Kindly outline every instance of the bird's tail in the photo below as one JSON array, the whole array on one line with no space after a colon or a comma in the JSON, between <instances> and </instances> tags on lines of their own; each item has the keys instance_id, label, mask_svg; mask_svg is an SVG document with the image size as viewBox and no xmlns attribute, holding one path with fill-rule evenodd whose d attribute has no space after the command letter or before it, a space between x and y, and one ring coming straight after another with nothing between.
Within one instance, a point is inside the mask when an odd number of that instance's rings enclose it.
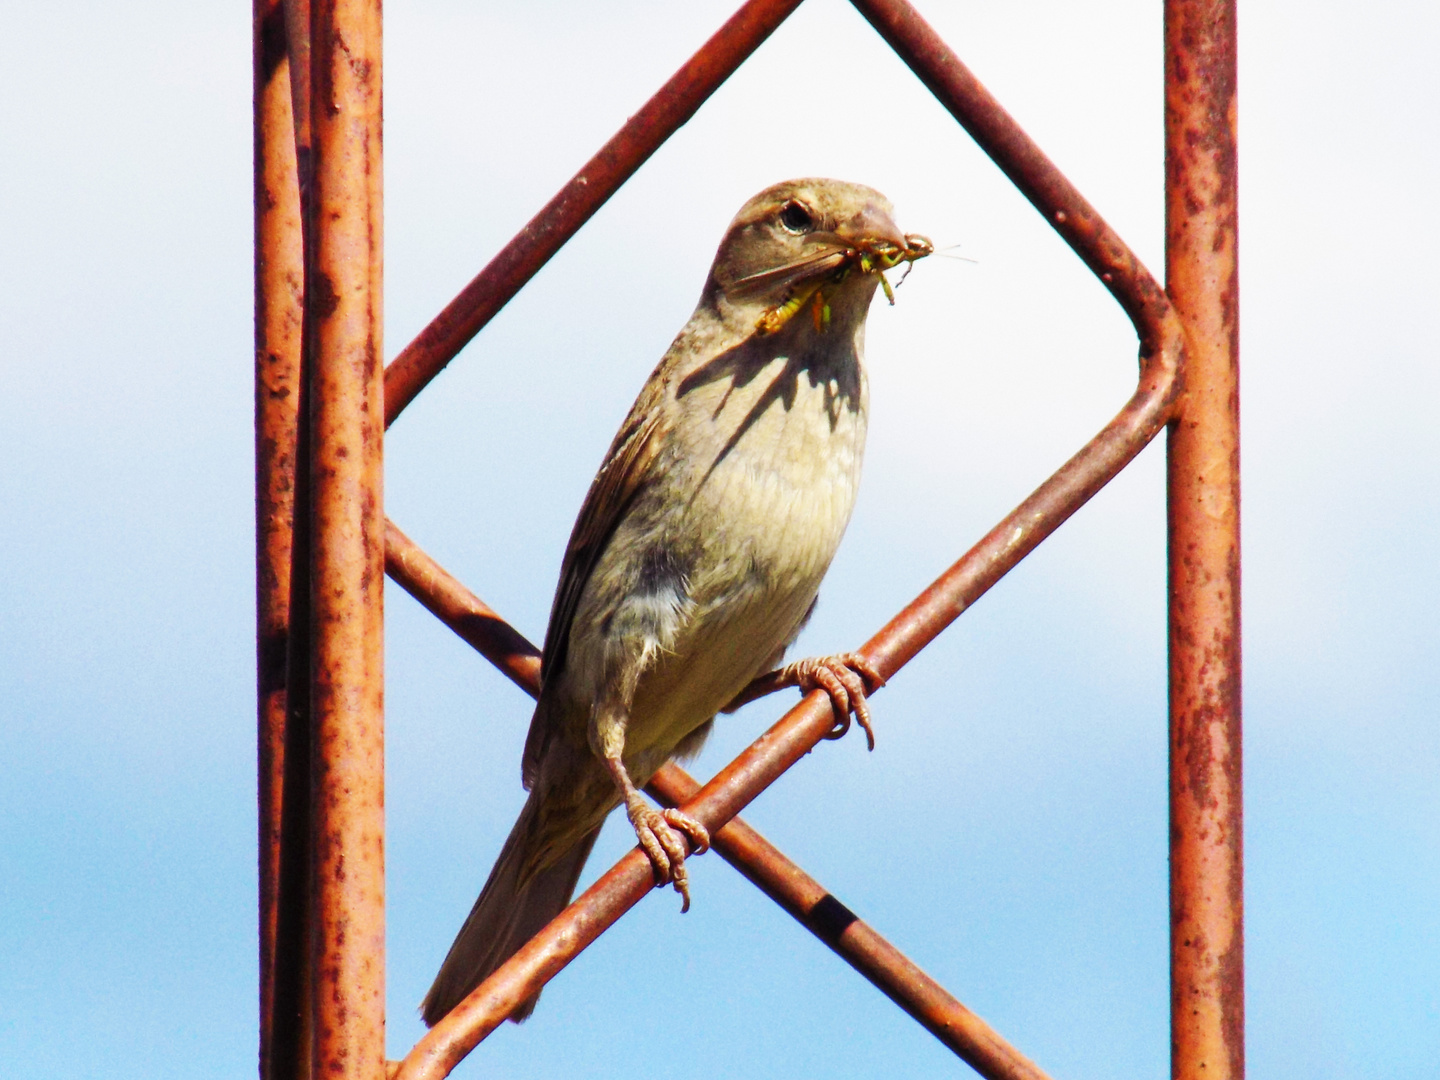
<instances>
[{"instance_id":1,"label":"bird's tail","mask_svg":"<svg viewBox=\"0 0 1440 1080\"><path fill-rule=\"evenodd\" d=\"M540 797L532 792L464 925L459 932L420 1008L426 1026L433 1026L568 905L582 869L599 833L598 825L550 865L531 870L542 841L539 819ZM509 1019L519 1022L531 1015L539 994L518 1007Z\"/></svg>"}]
</instances>

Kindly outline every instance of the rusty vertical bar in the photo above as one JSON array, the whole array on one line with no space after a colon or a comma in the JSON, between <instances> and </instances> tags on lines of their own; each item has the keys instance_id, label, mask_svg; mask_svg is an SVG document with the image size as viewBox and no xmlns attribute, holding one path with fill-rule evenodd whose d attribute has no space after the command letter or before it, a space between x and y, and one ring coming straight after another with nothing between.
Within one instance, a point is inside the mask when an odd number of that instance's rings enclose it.
<instances>
[{"instance_id":1,"label":"rusty vertical bar","mask_svg":"<svg viewBox=\"0 0 1440 1080\"><path fill-rule=\"evenodd\" d=\"M1170 628L1170 747L1172 1076L1180 1080L1240 1080L1244 1072L1243 850L1242 846L1236 102L1236 0L1165 0L1165 47L1167 290L1184 326L1188 345L1187 389L1168 441Z\"/></svg>"},{"instance_id":2,"label":"rusty vertical bar","mask_svg":"<svg viewBox=\"0 0 1440 1080\"><path fill-rule=\"evenodd\" d=\"M257 689L260 1077L273 1075L278 925L279 921L288 698L287 681L296 442L302 332L303 258L291 84L281 0L254 0L253 23L255 397Z\"/></svg>"},{"instance_id":3,"label":"rusty vertical bar","mask_svg":"<svg viewBox=\"0 0 1440 1080\"><path fill-rule=\"evenodd\" d=\"M304 305L309 222L310 105L308 0L281 0L291 108L294 178L286 196L299 211L298 236L290 234L290 258L298 239L301 258L292 287L292 299L302 307L294 403L292 517L286 668L285 726L277 748L283 757L274 764L279 803L274 809L279 825L270 1015L262 1034L267 1050L262 1056L263 1080L303 1080L310 1076L312 1029L311 988L312 960L311 705L312 616L311 597L310 397L313 366L309 357L309 314Z\"/></svg>"},{"instance_id":4,"label":"rusty vertical bar","mask_svg":"<svg viewBox=\"0 0 1440 1080\"><path fill-rule=\"evenodd\" d=\"M379 0L314 0L311 7L310 50L312 165L307 258L307 346L313 369L309 407L311 450L312 756L313 1007L312 1075L340 1080L384 1080L383 534L382 195L381 22Z\"/></svg>"}]
</instances>

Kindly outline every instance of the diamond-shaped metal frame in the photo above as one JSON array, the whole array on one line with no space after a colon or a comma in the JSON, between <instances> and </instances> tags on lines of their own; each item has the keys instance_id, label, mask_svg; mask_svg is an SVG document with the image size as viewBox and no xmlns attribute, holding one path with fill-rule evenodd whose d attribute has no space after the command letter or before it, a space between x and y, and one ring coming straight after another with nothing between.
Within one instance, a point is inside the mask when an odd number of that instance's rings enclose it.
<instances>
[{"instance_id":1,"label":"diamond-shaped metal frame","mask_svg":"<svg viewBox=\"0 0 1440 1080\"><path fill-rule=\"evenodd\" d=\"M531 695L538 691L539 652L383 517L380 494L383 429L799 4L801 0L749 0L386 369L381 367L380 14L375 0L255 0L257 542L262 1080L322 1076L442 1078L486 1035L654 886L645 856L633 849L394 1064L384 1061L382 569ZM905 0L851 2L1104 283L1137 328L1141 369L1135 393L1107 426L860 650L889 678L1169 426L1172 1075L1230 1080L1243 1076L1243 971L1239 671L1238 421L1235 142L1235 0L1165 0L1167 286L1165 290ZM672 763L651 780L651 793L709 826L717 851L984 1077L1038 1080L1046 1075L735 815L826 735L834 721L826 696L813 692L703 788ZM762 677L746 693L755 698L775 688Z\"/></svg>"}]
</instances>

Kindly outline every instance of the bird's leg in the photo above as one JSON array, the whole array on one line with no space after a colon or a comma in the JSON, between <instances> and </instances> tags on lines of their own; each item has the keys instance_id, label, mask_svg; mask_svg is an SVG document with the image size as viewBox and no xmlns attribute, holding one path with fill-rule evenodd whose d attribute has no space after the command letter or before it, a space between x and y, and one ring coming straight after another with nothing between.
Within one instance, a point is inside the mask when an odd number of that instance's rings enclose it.
<instances>
[{"instance_id":1,"label":"bird's leg","mask_svg":"<svg viewBox=\"0 0 1440 1080\"><path fill-rule=\"evenodd\" d=\"M619 790L639 844L649 860L657 885L671 884L682 897L682 914L690 907L685 838L689 839L694 854L702 854L711 845L708 830L698 821L676 809L657 810L648 804L633 782L623 761L625 728L628 717L625 710L612 707L597 710L591 729L592 742Z\"/></svg>"},{"instance_id":2,"label":"bird's leg","mask_svg":"<svg viewBox=\"0 0 1440 1080\"><path fill-rule=\"evenodd\" d=\"M866 735L868 749L873 750L875 743L866 693L885 685L886 681L874 664L861 654L852 652L832 656L808 658L786 665L777 672L780 684L798 686L804 694L816 689L824 690L830 697L837 724L825 738L834 739L842 737L849 729L852 711Z\"/></svg>"}]
</instances>

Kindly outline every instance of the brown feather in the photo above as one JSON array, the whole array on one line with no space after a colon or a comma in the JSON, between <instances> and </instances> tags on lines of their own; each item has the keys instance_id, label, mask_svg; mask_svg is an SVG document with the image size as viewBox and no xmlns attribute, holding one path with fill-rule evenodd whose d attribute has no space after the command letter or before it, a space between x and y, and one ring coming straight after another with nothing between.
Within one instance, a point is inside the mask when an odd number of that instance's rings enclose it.
<instances>
[{"instance_id":1,"label":"brown feather","mask_svg":"<svg viewBox=\"0 0 1440 1080\"><path fill-rule=\"evenodd\" d=\"M663 392L663 384L652 377L609 449L606 460L592 482L567 545L547 629L541 667L541 696L547 682L563 669L574 612L597 561L649 472L649 467L659 450L662 413L656 400ZM522 760L522 778L527 789L531 786L551 731L544 721L546 710L537 707L531 723Z\"/></svg>"}]
</instances>

